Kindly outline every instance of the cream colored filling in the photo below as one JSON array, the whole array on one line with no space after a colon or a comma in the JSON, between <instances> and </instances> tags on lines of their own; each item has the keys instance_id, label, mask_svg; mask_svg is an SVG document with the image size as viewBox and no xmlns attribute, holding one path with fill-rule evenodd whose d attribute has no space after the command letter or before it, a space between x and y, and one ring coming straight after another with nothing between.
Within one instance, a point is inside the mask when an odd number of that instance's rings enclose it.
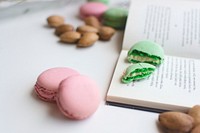
<instances>
[{"instance_id":1,"label":"cream colored filling","mask_svg":"<svg viewBox=\"0 0 200 133\"><path fill-rule=\"evenodd\" d=\"M147 61L146 62L160 63L160 61L149 57L147 56L148 57L139 56L135 56L131 55L131 59L140 61L141 62Z\"/></svg>"},{"instance_id":2,"label":"cream colored filling","mask_svg":"<svg viewBox=\"0 0 200 133\"><path fill-rule=\"evenodd\" d=\"M129 76L132 77L134 77L140 75L150 74L149 73L148 71L144 72L146 71L142 72L133 73Z\"/></svg>"},{"instance_id":3,"label":"cream colored filling","mask_svg":"<svg viewBox=\"0 0 200 133\"><path fill-rule=\"evenodd\" d=\"M134 77L138 75L142 75L144 73L140 72L137 72L139 73L133 73L129 76L132 77Z\"/></svg>"}]
</instances>

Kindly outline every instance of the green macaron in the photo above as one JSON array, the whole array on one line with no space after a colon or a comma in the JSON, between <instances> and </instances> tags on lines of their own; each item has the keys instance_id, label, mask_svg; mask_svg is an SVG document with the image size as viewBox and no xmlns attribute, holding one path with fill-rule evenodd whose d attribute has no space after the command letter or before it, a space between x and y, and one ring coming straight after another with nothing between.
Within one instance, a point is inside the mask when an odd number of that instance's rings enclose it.
<instances>
[{"instance_id":1,"label":"green macaron","mask_svg":"<svg viewBox=\"0 0 200 133\"><path fill-rule=\"evenodd\" d=\"M130 48L130 50L128 52L127 58L129 62L133 63L137 63L141 62L148 63L152 64L156 66L162 64L164 60L164 51L162 47L158 44L154 42L150 41L141 41L136 43Z\"/></svg>"},{"instance_id":2,"label":"green macaron","mask_svg":"<svg viewBox=\"0 0 200 133\"><path fill-rule=\"evenodd\" d=\"M100 2L105 4L109 4L109 0L86 0L89 2Z\"/></svg>"},{"instance_id":3,"label":"green macaron","mask_svg":"<svg viewBox=\"0 0 200 133\"><path fill-rule=\"evenodd\" d=\"M138 63L134 64L128 67L125 72L121 80L123 82L121 83L125 83L127 84L133 81L139 80L147 78L155 71L156 67L153 65L146 63Z\"/></svg>"},{"instance_id":4,"label":"green macaron","mask_svg":"<svg viewBox=\"0 0 200 133\"><path fill-rule=\"evenodd\" d=\"M128 10L123 8L117 7L114 7L110 8L104 12L103 16L103 20L102 21L104 25L114 27L112 28L119 29L124 29L125 27L128 14Z\"/></svg>"}]
</instances>

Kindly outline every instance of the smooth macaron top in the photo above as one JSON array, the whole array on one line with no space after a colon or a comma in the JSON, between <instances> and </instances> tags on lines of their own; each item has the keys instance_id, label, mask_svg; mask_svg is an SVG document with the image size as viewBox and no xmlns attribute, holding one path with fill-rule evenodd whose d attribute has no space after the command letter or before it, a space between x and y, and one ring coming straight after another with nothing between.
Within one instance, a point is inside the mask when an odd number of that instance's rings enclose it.
<instances>
[{"instance_id":1,"label":"smooth macaron top","mask_svg":"<svg viewBox=\"0 0 200 133\"><path fill-rule=\"evenodd\" d=\"M162 47L158 44L154 42L150 41L142 41L135 43L131 48L129 51L130 53L134 50L140 51L146 53L150 55L154 55L160 57L160 58L164 58L164 51Z\"/></svg>"},{"instance_id":2,"label":"smooth macaron top","mask_svg":"<svg viewBox=\"0 0 200 133\"><path fill-rule=\"evenodd\" d=\"M136 61L138 60L138 62L145 62L152 63L154 65L158 65L162 63L164 59L164 51L162 47L158 44L152 41L144 40L146 41L140 41L136 43L132 46L128 52L127 58L129 62ZM133 59L136 57L137 57L137 59ZM142 61L139 61L140 60Z\"/></svg>"},{"instance_id":3,"label":"smooth macaron top","mask_svg":"<svg viewBox=\"0 0 200 133\"><path fill-rule=\"evenodd\" d=\"M102 21L104 25L110 26L117 29L124 29L125 27L128 14L128 10L123 8L117 7L112 7L105 11L102 17Z\"/></svg>"},{"instance_id":4,"label":"smooth macaron top","mask_svg":"<svg viewBox=\"0 0 200 133\"><path fill-rule=\"evenodd\" d=\"M69 118L74 119L83 119L88 117L94 113L97 109L99 105L100 101L99 87L97 85L94 80L93 80L87 76L81 75L75 75L67 78L61 82L58 90L57 97L57 104L60 110L63 114Z\"/></svg>"},{"instance_id":5,"label":"smooth macaron top","mask_svg":"<svg viewBox=\"0 0 200 133\"><path fill-rule=\"evenodd\" d=\"M122 8L118 7L113 7L111 8L110 8L104 12L103 17L105 20L114 21L122 21L123 22L127 20L128 13L127 9Z\"/></svg>"},{"instance_id":6,"label":"smooth macaron top","mask_svg":"<svg viewBox=\"0 0 200 133\"><path fill-rule=\"evenodd\" d=\"M83 20L85 17L91 16L94 16L98 18L98 19L102 19L101 18L104 12L108 9L107 5L104 4L100 2L88 2L84 4L80 7L79 12L80 12L80 16Z\"/></svg>"},{"instance_id":7,"label":"smooth macaron top","mask_svg":"<svg viewBox=\"0 0 200 133\"><path fill-rule=\"evenodd\" d=\"M110 3L109 2L109 0L86 0L89 2L100 2L106 4Z\"/></svg>"},{"instance_id":8,"label":"smooth macaron top","mask_svg":"<svg viewBox=\"0 0 200 133\"><path fill-rule=\"evenodd\" d=\"M55 67L57 68L52 68L48 69L43 72L38 76L36 84L39 86L44 88L48 90L57 91L58 88L61 81L66 78L72 75L76 75L79 74L77 71L70 68L64 67Z\"/></svg>"}]
</instances>

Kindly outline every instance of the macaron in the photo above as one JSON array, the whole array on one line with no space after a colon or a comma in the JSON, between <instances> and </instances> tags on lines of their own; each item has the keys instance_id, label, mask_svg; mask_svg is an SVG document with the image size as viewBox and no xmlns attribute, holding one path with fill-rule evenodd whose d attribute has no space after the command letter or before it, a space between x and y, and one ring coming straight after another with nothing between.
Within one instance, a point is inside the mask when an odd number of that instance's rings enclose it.
<instances>
[{"instance_id":1,"label":"macaron","mask_svg":"<svg viewBox=\"0 0 200 133\"><path fill-rule=\"evenodd\" d=\"M89 2L100 2L105 4L109 4L109 0L86 0Z\"/></svg>"},{"instance_id":2,"label":"macaron","mask_svg":"<svg viewBox=\"0 0 200 133\"><path fill-rule=\"evenodd\" d=\"M100 21L101 19L101 18L104 12L108 9L107 5L104 4L100 2L88 2L80 6L79 13L81 18L84 19L87 17L92 16L93 16L99 19Z\"/></svg>"},{"instance_id":3,"label":"macaron","mask_svg":"<svg viewBox=\"0 0 200 133\"><path fill-rule=\"evenodd\" d=\"M110 8L104 12L102 19L102 22L104 25L112 27L116 29L120 29L123 30L125 28L126 24L126 22L128 14L128 10L124 8L118 7L113 7L111 8Z\"/></svg>"},{"instance_id":4,"label":"macaron","mask_svg":"<svg viewBox=\"0 0 200 133\"><path fill-rule=\"evenodd\" d=\"M127 57L128 61L134 63L143 62L152 64L156 66L161 64L162 62L163 64L164 58L164 51L162 47L158 44L154 42L150 41L141 41L136 43L130 48L130 50L128 52Z\"/></svg>"},{"instance_id":5,"label":"macaron","mask_svg":"<svg viewBox=\"0 0 200 133\"><path fill-rule=\"evenodd\" d=\"M57 103L58 107L60 110L64 115L65 116L70 119L79 120L87 118L93 114L94 114L98 107L100 102L100 99L99 88L95 81L88 77L89 76L81 75L74 75L67 78L61 82L58 90L57 97Z\"/></svg>"},{"instance_id":6,"label":"macaron","mask_svg":"<svg viewBox=\"0 0 200 133\"><path fill-rule=\"evenodd\" d=\"M156 67L153 65L146 63L135 63L137 64L130 65L126 70L123 76L122 77L121 81L123 82L121 83L126 83L126 84L136 80L139 80L147 78L155 71Z\"/></svg>"},{"instance_id":7,"label":"macaron","mask_svg":"<svg viewBox=\"0 0 200 133\"><path fill-rule=\"evenodd\" d=\"M51 102L55 102L56 98L56 95L60 82L64 79L72 75L78 75L79 73L77 71L70 68L64 67L58 67L54 68L51 68L44 71L38 76L34 89L36 93L39 98L45 101Z\"/></svg>"}]
</instances>

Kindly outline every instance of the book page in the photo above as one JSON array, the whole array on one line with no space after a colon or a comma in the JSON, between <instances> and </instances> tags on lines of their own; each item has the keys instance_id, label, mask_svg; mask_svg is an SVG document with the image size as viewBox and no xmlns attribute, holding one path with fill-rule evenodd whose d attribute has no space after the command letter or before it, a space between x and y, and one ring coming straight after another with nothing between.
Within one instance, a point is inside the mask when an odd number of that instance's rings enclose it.
<instances>
[{"instance_id":1,"label":"book page","mask_svg":"<svg viewBox=\"0 0 200 133\"><path fill-rule=\"evenodd\" d=\"M200 58L200 2L196 1L154 1L156 0L146 1L133 1L129 10L129 14L127 22L123 45L123 49L128 50L135 43L142 40L151 40L156 42L160 44L164 49L166 54L170 55L174 55L178 56L196 58Z\"/></svg>"},{"instance_id":2,"label":"book page","mask_svg":"<svg viewBox=\"0 0 200 133\"><path fill-rule=\"evenodd\" d=\"M164 109L170 109L174 110L175 107L179 107L177 108L184 107L189 108L196 104L199 104L200 100L200 83L199 81L200 77L199 72L200 74L200 60L190 58L186 58L171 56L165 56L165 60L163 64L161 64L149 78L143 80L137 81L127 84L122 83L121 80L123 74L127 67L132 64L126 61L127 54L127 50L122 50L111 83L109 90L107 94L107 100L110 101L128 104L142 106L148 106L156 108L162 108L163 105L165 105Z\"/></svg>"}]
</instances>

